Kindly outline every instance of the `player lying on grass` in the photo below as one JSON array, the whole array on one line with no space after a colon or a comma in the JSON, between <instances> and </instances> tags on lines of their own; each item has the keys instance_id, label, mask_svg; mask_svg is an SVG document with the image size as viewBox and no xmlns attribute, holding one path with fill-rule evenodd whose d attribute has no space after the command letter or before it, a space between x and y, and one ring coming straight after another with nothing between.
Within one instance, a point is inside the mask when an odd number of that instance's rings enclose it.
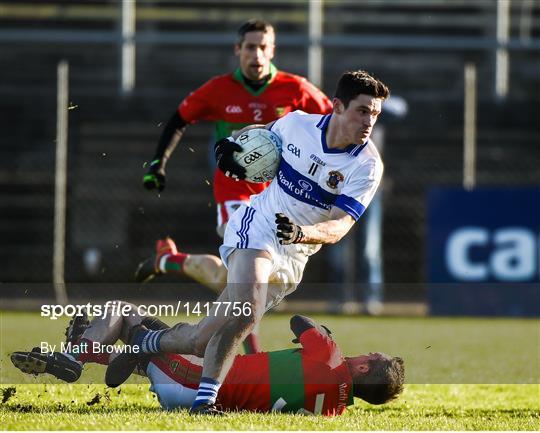
<instances>
[{"instance_id":1,"label":"player lying on grass","mask_svg":"<svg viewBox=\"0 0 540 433\"><path fill-rule=\"evenodd\" d=\"M296 337L293 341L301 344L302 348L235 356L233 366L220 389L216 404L223 410L247 410L261 412L278 411L320 414L330 416L342 414L348 405L353 404L353 395L372 404L382 404L395 398L402 392L404 376L403 360L377 352L353 357L343 357L339 348L332 339L329 331L307 317L296 315L291 318L291 329ZM81 335L68 335L68 352L41 353L38 347L31 352L16 352L11 355L11 360L16 367L29 374L49 373L60 379L70 382L76 381L81 375L84 363L93 362L109 365L105 379L108 385L116 386L125 381L134 370L150 379L152 392L156 393L161 406L167 410L191 407L196 397L202 370L202 358L168 353L147 356L142 359L126 353L118 354L94 349L100 345L112 345L119 339L127 341L129 334L141 327L148 327L155 330L169 328L156 318L144 318L136 315L118 316L105 319L97 317Z\"/></svg>"}]
</instances>

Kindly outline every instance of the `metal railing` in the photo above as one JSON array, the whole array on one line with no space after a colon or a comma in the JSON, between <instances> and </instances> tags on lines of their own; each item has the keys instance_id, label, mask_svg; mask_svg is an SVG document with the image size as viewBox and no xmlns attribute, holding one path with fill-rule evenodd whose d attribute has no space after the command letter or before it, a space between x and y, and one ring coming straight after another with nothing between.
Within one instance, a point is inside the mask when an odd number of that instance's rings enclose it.
<instances>
[{"instance_id":1,"label":"metal railing","mask_svg":"<svg viewBox=\"0 0 540 433\"><path fill-rule=\"evenodd\" d=\"M0 30L0 43L20 42L31 43L94 43L115 44L119 47L120 94L131 93L135 85L135 51L138 44L213 45L227 46L235 42L235 35L231 31L203 32L136 30L135 22L162 22L166 20L181 22L227 17L243 19L248 17L245 7L262 8L260 14L300 26L308 26L304 33L278 32L278 45L292 47L308 47L309 79L321 86L323 48L338 47L347 48L441 50L485 50L493 53L493 93L498 100L507 96L509 75L509 51L540 51L540 39L531 36L540 23L534 15L535 8L540 7L539 0L498 0L494 2L479 0L459 1L367 0L360 2L310 0L303 2L292 2L295 14L284 14L280 8L291 6L290 2L267 3L246 1L238 11L229 2L217 2L212 8L221 13L206 13L193 2L188 2L182 7L152 7L142 2L136 7L136 0L123 0L118 7L107 5L45 5L41 7L29 5L3 5L0 9L0 19L62 19L66 21L84 18L88 20L88 12L96 21L118 21L117 29L110 30L38 29L13 29ZM448 12L465 7L476 7L481 18L476 24L483 36L452 36L393 34L335 34L335 30L324 28L344 25L335 21L341 17L355 17L361 25L376 14L384 28L411 20L411 26L434 30L443 25L446 19L468 16L466 11L448 17ZM459 30L461 25L458 19L448 27ZM510 36L517 25L519 36ZM464 26L471 28L475 23L468 20ZM303 13L298 14L298 5L304 6ZM369 12L369 8L380 8L377 12ZM323 22L328 14L330 22ZM427 13L431 7L433 17ZM412 13L402 13L409 8ZM391 9L400 7L401 12Z\"/></svg>"}]
</instances>

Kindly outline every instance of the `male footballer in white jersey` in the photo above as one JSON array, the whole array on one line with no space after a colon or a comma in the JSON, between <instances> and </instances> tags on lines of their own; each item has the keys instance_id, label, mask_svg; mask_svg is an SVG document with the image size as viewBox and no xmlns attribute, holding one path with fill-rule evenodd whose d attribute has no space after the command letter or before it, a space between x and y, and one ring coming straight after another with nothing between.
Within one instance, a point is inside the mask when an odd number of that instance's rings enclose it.
<instances>
[{"instance_id":1,"label":"male footballer in white jersey","mask_svg":"<svg viewBox=\"0 0 540 433\"><path fill-rule=\"evenodd\" d=\"M381 180L383 165L378 152L369 138L381 110L382 103L389 95L389 87L364 71L345 72L339 80L333 101L333 112L328 115L313 115L295 111L265 126L282 139L282 157L278 171L270 186L251 200L251 204L239 208L230 219L220 251L221 257L228 269L228 284L217 300L250 304L249 314L236 315L230 312L226 315L216 310L195 325L180 323L169 330L159 331L140 331L134 335L131 344L138 345L143 353L174 352L204 356L204 366L197 396L191 412L214 414L218 412L214 405L217 393L231 365L241 343L259 321L267 310L275 305L285 296L295 290L300 281L309 256L319 250L322 244L336 243L346 234L370 203ZM215 149L218 166L226 175L241 179L245 178L245 170L234 161L233 153L242 149L233 140L245 130L265 125L254 125L241 130L233 138L217 141Z\"/></svg>"}]
</instances>

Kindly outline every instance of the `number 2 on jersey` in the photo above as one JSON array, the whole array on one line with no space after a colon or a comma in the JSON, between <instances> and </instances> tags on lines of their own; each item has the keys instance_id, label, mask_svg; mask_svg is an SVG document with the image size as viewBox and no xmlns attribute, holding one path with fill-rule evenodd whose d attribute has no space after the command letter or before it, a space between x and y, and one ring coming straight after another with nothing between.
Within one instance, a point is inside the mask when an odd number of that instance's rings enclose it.
<instances>
[{"instance_id":1,"label":"number 2 on jersey","mask_svg":"<svg viewBox=\"0 0 540 433\"><path fill-rule=\"evenodd\" d=\"M259 122L263 121L262 120L262 110L260 109L254 109L253 112L254 117L254 121Z\"/></svg>"}]
</instances>

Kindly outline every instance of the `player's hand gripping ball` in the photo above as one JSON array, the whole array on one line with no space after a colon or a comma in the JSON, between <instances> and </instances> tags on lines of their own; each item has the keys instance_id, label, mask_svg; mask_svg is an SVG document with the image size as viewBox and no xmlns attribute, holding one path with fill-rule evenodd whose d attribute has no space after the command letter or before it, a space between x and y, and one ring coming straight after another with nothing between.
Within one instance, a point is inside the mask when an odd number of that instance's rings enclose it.
<instances>
[{"instance_id":1,"label":"player's hand gripping ball","mask_svg":"<svg viewBox=\"0 0 540 433\"><path fill-rule=\"evenodd\" d=\"M269 130L261 128L251 129L241 134L235 141L242 147L242 151L233 153L233 157L236 163L245 169L245 180L254 183L264 183L272 180L275 176L280 163L282 146L281 139L273 132Z\"/></svg>"},{"instance_id":2,"label":"player's hand gripping ball","mask_svg":"<svg viewBox=\"0 0 540 433\"><path fill-rule=\"evenodd\" d=\"M238 144L228 138L223 138L215 143L214 149L216 162L220 170L227 176L238 180L239 179L243 180L246 176L246 172L245 168L238 164L235 160L233 153L243 152L243 148Z\"/></svg>"}]
</instances>

